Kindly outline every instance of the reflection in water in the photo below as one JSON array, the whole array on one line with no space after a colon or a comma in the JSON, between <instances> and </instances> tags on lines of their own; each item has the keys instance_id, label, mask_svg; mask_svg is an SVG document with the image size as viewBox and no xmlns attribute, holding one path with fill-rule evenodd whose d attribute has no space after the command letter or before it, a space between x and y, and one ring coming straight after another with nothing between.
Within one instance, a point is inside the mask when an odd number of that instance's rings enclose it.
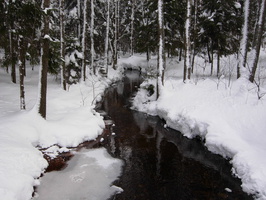
<instances>
[{"instance_id":1,"label":"reflection in water","mask_svg":"<svg viewBox=\"0 0 266 200\"><path fill-rule=\"evenodd\" d=\"M109 134L105 139L103 144L114 157L123 159L125 162L123 174L115 184L123 188L124 192L116 195L111 199L121 199L126 200L130 199L147 200L167 200L220 199L253 199L246 194L242 192L239 180L232 177L231 172L231 167L226 160L217 155L211 154L200 141L187 139L178 132L173 130L164 128L162 120L157 117L152 117L142 113L130 110L130 98L135 92L141 81L138 72L131 71L126 73L124 80L117 84L116 87L110 88L107 92L101 109L105 110L110 118L115 121L115 125L110 132L115 132L115 135Z\"/></svg>"}]
</instances>

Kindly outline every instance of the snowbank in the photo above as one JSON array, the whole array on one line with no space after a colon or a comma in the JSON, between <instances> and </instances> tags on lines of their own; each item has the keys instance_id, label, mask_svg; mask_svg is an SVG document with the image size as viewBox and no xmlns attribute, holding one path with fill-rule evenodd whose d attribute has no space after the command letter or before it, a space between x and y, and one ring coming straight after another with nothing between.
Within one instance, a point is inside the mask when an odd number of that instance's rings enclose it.
<instances>
[{"instance_id":1,"label":"snowbank","mask_svg":"<svg viewBox=\"0 0 266 200\"><path fill-rule=\"evenodd\" d=\"M148 80L143 83L138 93L134 99L133 108L154 115L158 115L166 121L167 126L180 131L188 138L201 137L208 149L214 153L219 154L229 159L233 166L232 173L239 177L242 181L242 187L245 192L255 195L256 199L266 200L266 155L266 96L260 99L257 98L258 92L255 86L243 80L231 80L229 85L229 78L220 79L204 76L208 73L200 67L196 68L196 72L193 77L191 82L187 84L182 83L182 63L176 64L171 64L168 60L165 79L165 86L161 92L159 99L155 102L155 95L149 96L147 88L150 84L154 84L154 80ZM265 66L265 54L261 57L260 66ZM261 82L261 96L265 91L265 83ZM229 71L228 66L223 65L224 69ZM204 66L199 61L196 66ZM199 71L204 72L197 76ZM231 57L231 63L235 63Z\"/></svg>"},{"instance_id":2,"label":"snowbank","mask_svg":"<svg viewBox=\"0 0 266 200\"><path fill-rule=\"evenodd\" d=\"M19 100L19 84L15 84L11 83L9 75L5 73L4 69L0 67L0 153L0 199L11 200L24 200L31 199L33 191L33 187L39 184L38 178L48 165L42 154L37 148L49 148L55 155L59 152L68 151L67 147L74 147L84 141L95 139L102 131L104 124L102 117L94 111L94 103L101 99L101 95L106 87L113 81L109 79L99 79L96 77L91 77L84 83L74 85L70 86L69 91L64 91L60 88L60 84L53 75L48 77L47 112L47 120L42 119L37 113L34 107L37 95L38 79L38 66L34 71L27 69L27 76L25 79L26 111L20 111ZM110 75L114 80L118 79L121 75L110 69ZM60 145L58 147L53 145Z\"/></svg>"}]
</instances>

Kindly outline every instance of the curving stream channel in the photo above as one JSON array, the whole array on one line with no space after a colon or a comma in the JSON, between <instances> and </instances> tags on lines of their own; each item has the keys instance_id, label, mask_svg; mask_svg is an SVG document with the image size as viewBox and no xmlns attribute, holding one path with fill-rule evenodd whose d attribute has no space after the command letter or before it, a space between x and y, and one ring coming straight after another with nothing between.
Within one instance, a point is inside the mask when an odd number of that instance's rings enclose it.
<instances>
[{"instance_id":1,"label":"curving stream channel","mask_svg":"<svg viewBox=\"0 0 266 200\"><path fill-rule=\"evenodd\" d=\"M164 127L164 122L157 117L153 117L130 109L130 103L132 95L136 92L139 85L142 81L138 71L127 71L123 80L107 90L101 106L97 109L106 112L105 119L114 121L114 125L110 127L104 137L102 144L112 156L123 160L124 162L122 175L114 184L124 189L122 193L114 195L109 199L122 200L205 200L227 199L238 200L253 199L241 190L241 181L232 176L231 171L231 166L228 161L217 155L210 153L202 143L202 142L196 139L187 139L178 132Z\"/></svg>"}]
</instances>

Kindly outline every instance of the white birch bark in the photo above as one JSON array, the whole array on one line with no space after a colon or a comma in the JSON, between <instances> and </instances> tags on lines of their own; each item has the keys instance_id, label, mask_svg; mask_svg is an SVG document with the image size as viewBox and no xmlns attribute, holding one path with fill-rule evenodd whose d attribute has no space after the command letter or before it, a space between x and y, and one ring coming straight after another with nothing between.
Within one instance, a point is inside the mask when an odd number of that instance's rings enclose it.
<instances>
[{"instance_id":1,"label":"white birch bark","mask_svg":"<svg viewBox=\"0 0 266 200\"><path fill-rule=\"evenodd\" d=\"M117 47L118 39L118 31L119 15L119 8L118 10L119 4L119 0L115 0L114 3L115 1L115 20L114 35L114 41L113 62L113 69L117 70L117 64L118 54L117 50L118 52L118 45Z\"/></svg>"},{"instance_id":2,"label":"white birch bark","mask_svg":"<svg viewBox=\"0 0 266 200\"><path fill-rule=\"evenodd\" d=\"M157 99L159 96L161 91L164 84L164 74L165 64L164 39L164 24L163 7L163 0L158 0L158 13L159 31L159 45L158 62L158 70L157 87Z\"/></svg>"},{"instance_id":3,"label":"white birch bark","mask_svg":"<svg viewBox=\"0 0 266 200\"><path fill-rule=\"evenodd\" d=\"M135 0L132 0L131 15L131 32L130 41L131 39L130 44L130 50L131 52L130 53L132 57L134 53L134 46L133 48L134 38L134 29L135 13L135 4L136 4Z\"/></svg>"},{"instance_id":4,"label":"white birch bark","mask_svg":"<svg viewBox=\"0 0 266 200\"><path fill-rule=\"evenodd\" d=\"M240 77L248 79L250 74L246 67L246 58L247 50L248 32L248 26L249 8L250 0L245 0L244 9L244 22L242 28L242 36L240 44L239 55L238 57L239 61L238 65L240 69Z\"/></svg>"},{"instance_id":5,"label":"white birch bark","mask_svg":"<svg viewBox=\"0 0 266 200\"><path fill-rule=\"evenodd\" d=\"M187 11L185 27L185 51L184 68L184 74L183 81L186 82L188 80L190 80L191 70L191 60L190 41L190 35L191 17L191 0L187 0Z\"/></svg>"}]
</instances>

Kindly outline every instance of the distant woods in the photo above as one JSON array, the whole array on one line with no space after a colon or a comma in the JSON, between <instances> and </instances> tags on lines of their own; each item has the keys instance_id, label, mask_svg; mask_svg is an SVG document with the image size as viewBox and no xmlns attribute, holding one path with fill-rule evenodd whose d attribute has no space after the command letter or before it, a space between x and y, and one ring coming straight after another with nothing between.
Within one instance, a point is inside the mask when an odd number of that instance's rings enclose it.
<instances>
[{"instance_id":1,"label":"distant woods","mask_svg":"<svg viewBox=\"0 0 266 200\"><path fill-rule=\"evenodd\" d=\"M159 55L159 76L163 76L163 72L165 65L165 57L177 57L179 61L184 60L184 82L190 79L195 67L195 56L200 56L211 65L211 75L221 76L220 57L236 54L239 60L238 65L238 77L245 77L253 83L256 74L260 49L263 44L265 33L265 0L228 0L224 1L208 0L130 0L126 1L118 0L35 0L1 0L0 5L0 46L2 55L1 64L10 75L12 83L17 83L17 76L20 80L21 100L21 109L25 109L24 78L27 74L26 66L31 65L33 70L35 65L42 64L43 74L40 83L46 85L45 80L46 72L60 77L62 89L67 90L68 85L86 80L90 74L107 76L109 65L116 69L118 57L126 54L131 55L144 52L148 61L153 54ZM250 52L253 56L252 65L247 65L247 56ZM163 86L163 77L159 77L160 82ZM216 74L214 74L214 66L216 66Z\"/></svg>"}]
</instances>

